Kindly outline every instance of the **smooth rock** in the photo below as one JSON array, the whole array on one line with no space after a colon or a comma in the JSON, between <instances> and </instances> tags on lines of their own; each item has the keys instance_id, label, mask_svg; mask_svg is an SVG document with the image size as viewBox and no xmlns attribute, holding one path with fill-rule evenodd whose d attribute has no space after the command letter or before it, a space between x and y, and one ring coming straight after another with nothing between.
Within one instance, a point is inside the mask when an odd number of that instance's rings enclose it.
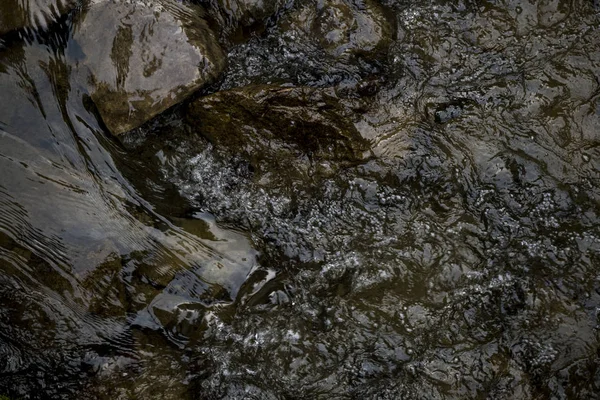
<instances>
[{"instance_id":1,"label":"smooth rock","mask_svg":"<svg viewBox=\"0 0 600 400\"><path fill-rule=\"evenodd\" d=\"M225 56L215 36L202 17L201 7L181 4L172 0L142 1L116 1L96 0L90 6L74 34L74 39L79 45L83 54L82 62L89 70L90 94L107 128L115 135L134 129L168 108L180 102L194 92L215 79L225 66Z\"/></svg>"},{"instance_id":2,"label":"smooth rock","mask_svg":"<svg viewBox=\"0 0 600 400\"><path fill-rule=\"evenodd\" d=\"M190 104L187 113L188 122L215 146L245 158L256 168L263 172L281 167L297 168L299 163L308 160L314 164L324 161L333 162L336 166L363 160L368 155L369 143L360 134L353 123L361 111L362 103L358 100L339 99L333 88L321 89L302 87L297 88L262 85L255 85L213 94L196 100Z\"/></svg>"},{"instance_id":3,"label":"smooth rock","mask_svg":"<svg viewBox=\"0 0 600 400\"><path fill-rule=\"evenodd\" d=\"M75 4L75 0L2 0L0 3L0 35L4 34L11 31L23 28L45 29L51 23L57 20L63 15L67 13Z\"/></svg>"}]
</instances>

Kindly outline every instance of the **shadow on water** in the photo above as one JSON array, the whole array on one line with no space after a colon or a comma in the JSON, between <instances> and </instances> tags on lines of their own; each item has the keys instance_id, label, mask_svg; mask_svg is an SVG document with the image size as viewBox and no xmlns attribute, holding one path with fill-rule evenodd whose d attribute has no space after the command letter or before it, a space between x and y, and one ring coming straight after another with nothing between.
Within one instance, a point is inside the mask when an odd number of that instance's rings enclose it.
<instances>
[{"instance_id":1,"label":"shadow on water","mask_svg":"<svg viewBox=\"0 0 600 400\"><path fill-rule=\"evenodd\" d=\"M44 30L17 30L1 37L0 51L0 392L18 398L381 398L434 399L475 398L592 398L600 392L599 338L600 292L600 174L598 136L600 129L600 18L592 2L405 2L333 1L330 6L354 24L334 23L320 2L274 3L278 12L255 36L240 44L233 27L225 26L220 36L233 35L227 69L210 89L117 139L109 134L90 95L82 50L73 38L75 11ZM327 152L314 130L330 135L354 131L370 144L348 160ZM217 23L226 23L236 15L232 10L207 8ZM364 27L371 27L368 53L355 46ZM242 13L242 32L259 23ZM229 130L225 140L218 135L219 118ZM190 114L204 108L212 113L199 119ZM314 33L333 32L328 43Z\"/></svg>"}]
</instances>

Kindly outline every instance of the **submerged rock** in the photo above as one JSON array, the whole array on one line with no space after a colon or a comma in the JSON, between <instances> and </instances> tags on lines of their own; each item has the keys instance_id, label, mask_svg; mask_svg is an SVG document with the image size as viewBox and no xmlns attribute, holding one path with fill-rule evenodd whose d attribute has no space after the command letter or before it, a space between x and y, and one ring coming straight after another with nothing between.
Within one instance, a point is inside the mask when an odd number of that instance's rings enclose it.
<instances>
[{"instance_id":1,"label":"submerged rock","mask_svg":"<svg viewBox=\"0 0 600 400\"><path fill-rule=\"evenodd\" d=\"M298 168L302 160L315 163L334 161L338 165L362 160L369 151L369 143L360 134L353 123L363 106L360 101L342 100L337 97L334 89L297 88L261 85L256 85L217 93L199 99L190 104L187 114L188 121L203 135L217 147L248 159L253 166L263 172L281 167Z\"/></svg>"},{"instance_id":2,"label":"submerged rock","mask_svg":"<svg viewBox=\"0 0 600 400\"><path fill-rule=\"evenodd\" d=\"M75 4L75 0L2 0L0 3L0 35L4 34L13 30L30 27L30 28L43 29L49 24L68 12Z\"/></svg>"},{"instance_id":3,"label":"submerged rock","mask_svg":"<svg viewBox=\"0 0 600 400\"><path fill-rule=\"evenodd\" d=\"M83 54L83 62L89 70L90 94L105 124L113 134L120 134L137 127L166 109L178 103L195 91L215 79L225 66L225 57L214 35L202 17L202 9L189 5L184 5L171 0L159 0L154 2L138 1L127 2L118 0L114 2L94 0L74 34L74 39L79 45Z\"/></svg>"},{"instance_id":4,"label":"submerged rock","mask_svg":"<svg viewBox=\"0 0 600 400\"><path fill-rule=\"evenodd\" d=\"M267 20L277 14L285 3L285 0L202 0L201 2L207 9L212 18L216 20L225 37L229 37L242 33L246 30L255 30L259 31L263 29Z\"/></svg>"},{"instance_id":5,"label":"submerged rock","mask_svg":"<svg viewBox=\"0 0 600 400\"><path fill-rule=\"evenodd\" d=\"M392 23L381 6L372 0L360 0L356 1L344 0L313 0L289 15L282 24L283 29L287 32L288 36L295 38L300 35L307 35L329 54L336 57L351 54L373 54L385 48L391 41L393 32Z\"/></svg>"}]
</instances>

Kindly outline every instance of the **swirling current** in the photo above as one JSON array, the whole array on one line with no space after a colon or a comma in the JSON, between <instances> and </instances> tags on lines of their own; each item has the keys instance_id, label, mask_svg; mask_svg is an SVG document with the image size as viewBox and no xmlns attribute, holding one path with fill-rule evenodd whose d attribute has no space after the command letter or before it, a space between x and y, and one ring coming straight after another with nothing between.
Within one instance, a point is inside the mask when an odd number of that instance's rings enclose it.
<instances>
[{"instance_id":1,"label":"swirling current","mask_svg":"<svg viewBox=\"0 0 600 400\"><path fill-rule=\"evenodd\" d=\"M592 0L431 0L420 2L397 0L298 0L242 3L279 4L275 9L252 15L216 12L221 1L195 1L223 50L223 68L211 82L139 126L113 136L106 100L90 89L88 42L113 40L108 34L86 37L94 8L82 1L65 12L42 13L32 25L0 32L0 399L600 399L600 5ZM134 67L114 61L152 56L136 49L136 32L159 28L122 19L107 60L116 66L118 87ZM176 57L166 52L151 64L157 68ZM126 42L133 50L113 50Z\"/></svg>"}]
</instances>

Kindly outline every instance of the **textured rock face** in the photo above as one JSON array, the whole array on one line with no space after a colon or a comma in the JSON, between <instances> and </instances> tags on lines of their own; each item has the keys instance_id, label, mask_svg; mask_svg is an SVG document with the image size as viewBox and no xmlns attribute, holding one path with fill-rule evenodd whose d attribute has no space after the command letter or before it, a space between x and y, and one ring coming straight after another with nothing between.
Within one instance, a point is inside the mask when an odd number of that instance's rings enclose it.
<instances>
[{"instance_id":1,"label":"textured rock face","mask_svg":"<svg viewBox=\"0 0 600 400\"><path fill-rule=\"evenodd\" d=\"M190 104L188 111L188 120L198 132L205 136L217 147L248 159L256 169L271 169L285 167L296 168L301 160L316 162L333 161L340 165L351 162L362 160L369 148L369 144L359 133L353 123L361 106L359 102L338 99L333 89L295 88L285 88L274 86L256 85L217 93L199 99Z\"/></svg>"},{"instance_id":2,"label":"textured rock face","mask_svg":"<svg viewBox=\"0 0 600 400\"><path fill-rule=\"evenodd\" d=\"M113 134L119 134L135 128L170 107L178 103L195 91L215 79L225 66L225 57L214 35L202 17L201 9L167 0L159 0L154 2L138 1L113 1L97 0L92 3L74 34L74 38L80 46L84 57L83 62L89 70L90 94L105 124Z\"/></svg>"},{"instance_id":3,"label":"textured rock face","mask_svg":"<svg viewBox=\"0 0 600 400\"><path fill-rule=\"evenodd\" d=\"M276 13L277 9L285 2L282 0L221 0L220 2L223 10L234 19L240 22L242 25L249 26L260 22Z\"/></svg>"},{"instance_id":4,"label":"textured rock face","mask_svg":"<svg viewBox=\"0 0 600 400\"><path fill-rule=\"evenodd\" d=\"M225 37L229 37L238 33L246 28L250 28L256 30L261 30L264 26L266 20L275 15L285 5L285 0L201 0L210 14L218 23Z\"/></svg>"},{"instance_id":5,"label":"textured rock face","mask_svg":"<svg viewBox=\"0 0 600 400\"><path fill-rule=\"evenodd\" d=\"M74 5L76 1L70 0L2 0L0 3L0 35L18 29L28 27L38 29L45 29L47 25L56 20L69 11Z\"/></svg>"},{"instance_id":6,"label":"textured rock face","mask_svg":"<svg viewBox=\"0 0 600 400\"><path fill-rule=\"evenodd\" d=\"M381 49L391 42L392 36L392 24L384 9L378 4L371 0L314 0L299 8L285 19L282 24L284 30L296 37L300 35L307 35L312 40L318 43L329 54L336 57L351 54L371 54Z\"/></svg>"}]
</instances>

